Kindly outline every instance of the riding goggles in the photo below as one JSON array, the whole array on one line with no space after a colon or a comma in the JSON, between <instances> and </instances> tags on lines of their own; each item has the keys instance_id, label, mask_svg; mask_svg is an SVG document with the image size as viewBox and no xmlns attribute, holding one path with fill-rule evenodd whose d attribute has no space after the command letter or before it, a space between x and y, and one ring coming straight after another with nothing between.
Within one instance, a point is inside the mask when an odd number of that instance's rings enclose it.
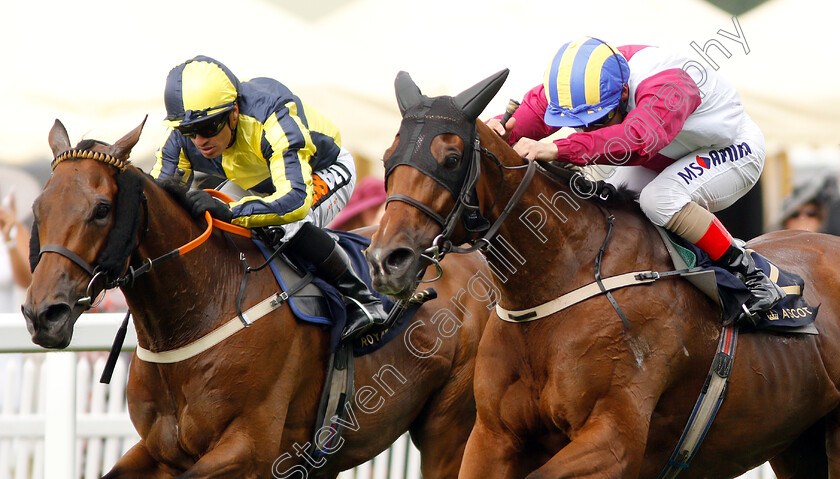
<instances>
[{"instance_id":1,"label":"riding goggles","mask_svg":"<svg viewBox=\"0 0 840 479\"><path fill-rule=\"evenodd\" d=\"M618 109L619 108L614 108L616 109L611 110L608 114L601 118L589 124L588 127L601 127L607 124L615 115Z\"/></svg>"},{"instance_id":2,"label":"riding goggles","mask_svg":"<svg viewBox=\"0 0 840 479\"><path fill-rule=\"evenodd\" d=\"M227 123L229 116L229 112L204 121L187 125L180 125L175 127L184 137L191 138L198 136L206 138L212 138L219 134Z\"/></svg>"}]
</instances>

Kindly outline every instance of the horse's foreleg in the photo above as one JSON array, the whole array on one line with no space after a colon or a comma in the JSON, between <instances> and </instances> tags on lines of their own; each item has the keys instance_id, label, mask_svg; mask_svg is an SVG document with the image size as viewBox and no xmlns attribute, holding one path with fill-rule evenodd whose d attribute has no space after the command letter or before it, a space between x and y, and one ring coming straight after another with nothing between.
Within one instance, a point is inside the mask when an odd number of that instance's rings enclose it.
<instances>
[{"instance_id":1,"label":"horse's foreleg","mask_svg":"<svg viewBox=\"0 0 840 479\"><path fill-rule=\"evenodd\" d=\"M173 470L155 460L148 451L143 441L140 441L121 457L113 467L102 479L112 479L133 478L140 477L152 479L172 479L175 475Z\"/></svg>"},{"instance_id":2,"label":"horse's foreleg","mask_svg":"<svg viewBox=\"0 0 840 479\"><path fill-rule=\"evenodd\" d=\"M475 423L475 406L471 387L464 386L470 381L451 381L448 385L427 400L428 405L423 415L417 419L410 429L411 437L421 453L421 476L426 479L436 479L457 478L467 440Z\"/></svg>"},{"instance_id":3,"label":"horse's foreleg","mask_svg":"<svg viewBox=\"0 0 840 479\"><path fill-rule=\"evenodd\" d=\"M524 477L527 473L522 460L527 451L521 451L515 439L506 434L497 432L487 427L479 417L468 439L458 476L459 479L483 479L487 478L510 479L518 479Z\"/></svg>"},{"instance_id":4,"label":"horse's foreleg","mask_svg":"<svg viewBox=\"0 0 840 479\"><path fill-rule=\"evenodd\" d=\"M606 414L589 418L586 425L574 435L573 440L556 454L546 463L527 477L527 479L628 479L638 477L640 470L646 442L648 422L641 417L629 417L625 414L620 418L614 418Z\"/></svg>"}]
</instances>

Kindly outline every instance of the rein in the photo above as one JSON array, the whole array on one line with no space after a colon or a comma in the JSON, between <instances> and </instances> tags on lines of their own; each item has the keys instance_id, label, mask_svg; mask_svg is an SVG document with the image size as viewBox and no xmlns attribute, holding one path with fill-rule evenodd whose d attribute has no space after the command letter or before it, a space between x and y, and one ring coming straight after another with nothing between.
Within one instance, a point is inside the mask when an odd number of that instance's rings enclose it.
<instances>
[{"instance_id":1,"label":"rein","mask_svg":"<svg viewBox=\"0 0 840 479\"><path fill-rule=\"evenodd\" d=\"M448 253L470 253L477 250L484 252L489 248L490 242L522 197L530 184L537 169L534 161L528 160L524 165L513 167L503 165L493 153L482 146L475 126L473 130L470 158L467 172L453 208L445 218L427 205L411 197L401 194L390 194L386 201L386 205L392 201L399 201L411 205L442 226L442 232L432 241L432 245L420 255L436 265L439 276L431 281L438 279L442 271L439 261ZM475 188L481 173L480 163L482 152L494 162L501 172L506 169L526 169L524 177L500 214L492 225L487 222L478 205L473 204ZM460 219L468 231L485 231L484 235L471 241L472 245L466 248L453 245L450 239ZM463 214L468 210L472 211L474 221L483 220L485 224L479 229L471 228ZM489 210L494 209L504 188L504 182L502 173L498 192Z\"/></svg>"},{"instance_id":2,"label":"rein","mask_svg":"<svg viewBox=\"0 0 840 479\"><path fill-rule=\"evenodd\" d=\"M86 296L77 300L76 304L84 306L86 311L98 304L95 298L100 295L104 298L105 291L119 287L132 286L138 277L153 270L157 266L170 260L187 254L206 242L215 227L227 232L251 238L250 230L215 219L205 210L205 220L208 227L198 237L175 249L156 258L146 258L138 268L129 265L126 273L113 280L109 280L107 272L98 266L93 266L79 255L63 245L47 244L39 247L38 259L45 253L59 254L75 264L91 276L86 292ZM116 167L119 171L118 175L124 173L129 163L127 159L119 159L109 154L82 149L75 148L66 151L57 156L51 164L53 171L59 163L71 159L92 159ZM105 384L109 382L126 334L128 321L132 313L128 310L118 331L100 381ZM133 248L135 252L148 230L149 214L147 198L141 188L140 192L143 209L143 227L140 231L140 237ZM238 301L237 310L238 316L247 327L247 322L244 318ZM220 193L208 189L212 196L223 197ZM101 290L95 294L98 281L102 282Z\"/></svg>"},{"instance_id":3,"label":"rein","mask_svg":"<svg viewBox=\"0 0 840 479\"><path fill-rule=\"evenodd\" d=\"M442 226L442 232L434 238L430 247L423 251L420 256L435 264L439 276L426 282L434 281L440 278L442 274L441 259L448 253L468 253L478 250L486 254L491 245L491 241L525 193L532 180L537 169L537 161L524 159L525 165L510 167L502 164L492 152L481 146L477 128L473 126L469 168L460 187L455 206L445 218L427 205L411 197L401 194L389 195L386 204L392 201L401 201L414 207ZM484 219L478 205L474 205L469 201L475 197L475 187L481 174L480 165L482 152L496 164L501 174L499 191L490 208L490 212L494 209L504 188L504 170L527 168L524 177L493 224L483 228L484 235L471 241L472 245L466 248L455 246L450 239L460 219L468 231L472 231L467 221L463 216L465 210L472 209L479 218ZM601 276L601 261L611 238L615 217L599 205L605 213L607 224L607 232L594 262L594 275L599 294L604 294L626 328L630 329L630 322L611 293L612 287L608 288ZM570 187L574 189L580 189L579 180L584 181L600 199L605 200L614 192L614 188L602 181L593 182L583 177L578 173L565 168L555 168L547 166L541 169L547 176L567 180ZM533 309L522 315L500 309L500 317L505 317L504 312L513 322L537 319ZM411 142L416 144L415 148L420 147L418 134L413 134ZM560 303L568 300L564 297L560 297Z\"/></svg>"}]
</instances>

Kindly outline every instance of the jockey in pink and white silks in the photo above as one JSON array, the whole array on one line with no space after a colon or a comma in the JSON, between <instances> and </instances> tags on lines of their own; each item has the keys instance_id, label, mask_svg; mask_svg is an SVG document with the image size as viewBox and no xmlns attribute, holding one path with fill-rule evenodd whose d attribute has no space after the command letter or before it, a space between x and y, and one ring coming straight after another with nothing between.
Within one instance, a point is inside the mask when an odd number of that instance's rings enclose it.
<instances>
[{"instance_id":1,"label":"jockey in pink and white silks","mask_svg":"<svg viewBox=\"0 0 840 479\"><path fill-rule=\"evenodd\" d=\"M505 126L495 117L486 123L509 142L519 154L530 159L567 162L577 165L618 165L607 182L624 186L638 194L641 209L650 220L689 241L707 253L715 263L742 277L752 296L747 302L748 318L773 306L784 297L784 292L756 267L751 257L733 238L713 213L731 205L750 190L759 179L765 160L765 144L762 132L746 112L734 87L713 71L705 70L685 55L656 47L635 45L614 47L599 39L584 37L562 45L545 73L543 83L527 92L519 108ZM539 142L562 127L577 128L577 132L552 142Z\"/></svg>"}]
</instances>

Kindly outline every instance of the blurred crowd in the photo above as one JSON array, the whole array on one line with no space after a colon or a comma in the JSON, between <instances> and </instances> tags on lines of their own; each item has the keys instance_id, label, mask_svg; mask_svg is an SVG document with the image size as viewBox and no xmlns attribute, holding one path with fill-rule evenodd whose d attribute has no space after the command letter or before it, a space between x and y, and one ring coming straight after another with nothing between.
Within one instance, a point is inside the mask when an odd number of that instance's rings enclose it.
<instances>
[{"instance_id":1,"label":"blurred crowd","mask_svg":"<svg viewBox=\"0 0 840 479\"><path fill-rule=\"evenodd\" d=\"M829 171L820 171L814 174L806 175L797 183L790 194L784 198L778 220L771 224L769 230L792 229L825 233L835 235L840 235L840 193L836 174Z\"/></svg>"}]
</instances>

